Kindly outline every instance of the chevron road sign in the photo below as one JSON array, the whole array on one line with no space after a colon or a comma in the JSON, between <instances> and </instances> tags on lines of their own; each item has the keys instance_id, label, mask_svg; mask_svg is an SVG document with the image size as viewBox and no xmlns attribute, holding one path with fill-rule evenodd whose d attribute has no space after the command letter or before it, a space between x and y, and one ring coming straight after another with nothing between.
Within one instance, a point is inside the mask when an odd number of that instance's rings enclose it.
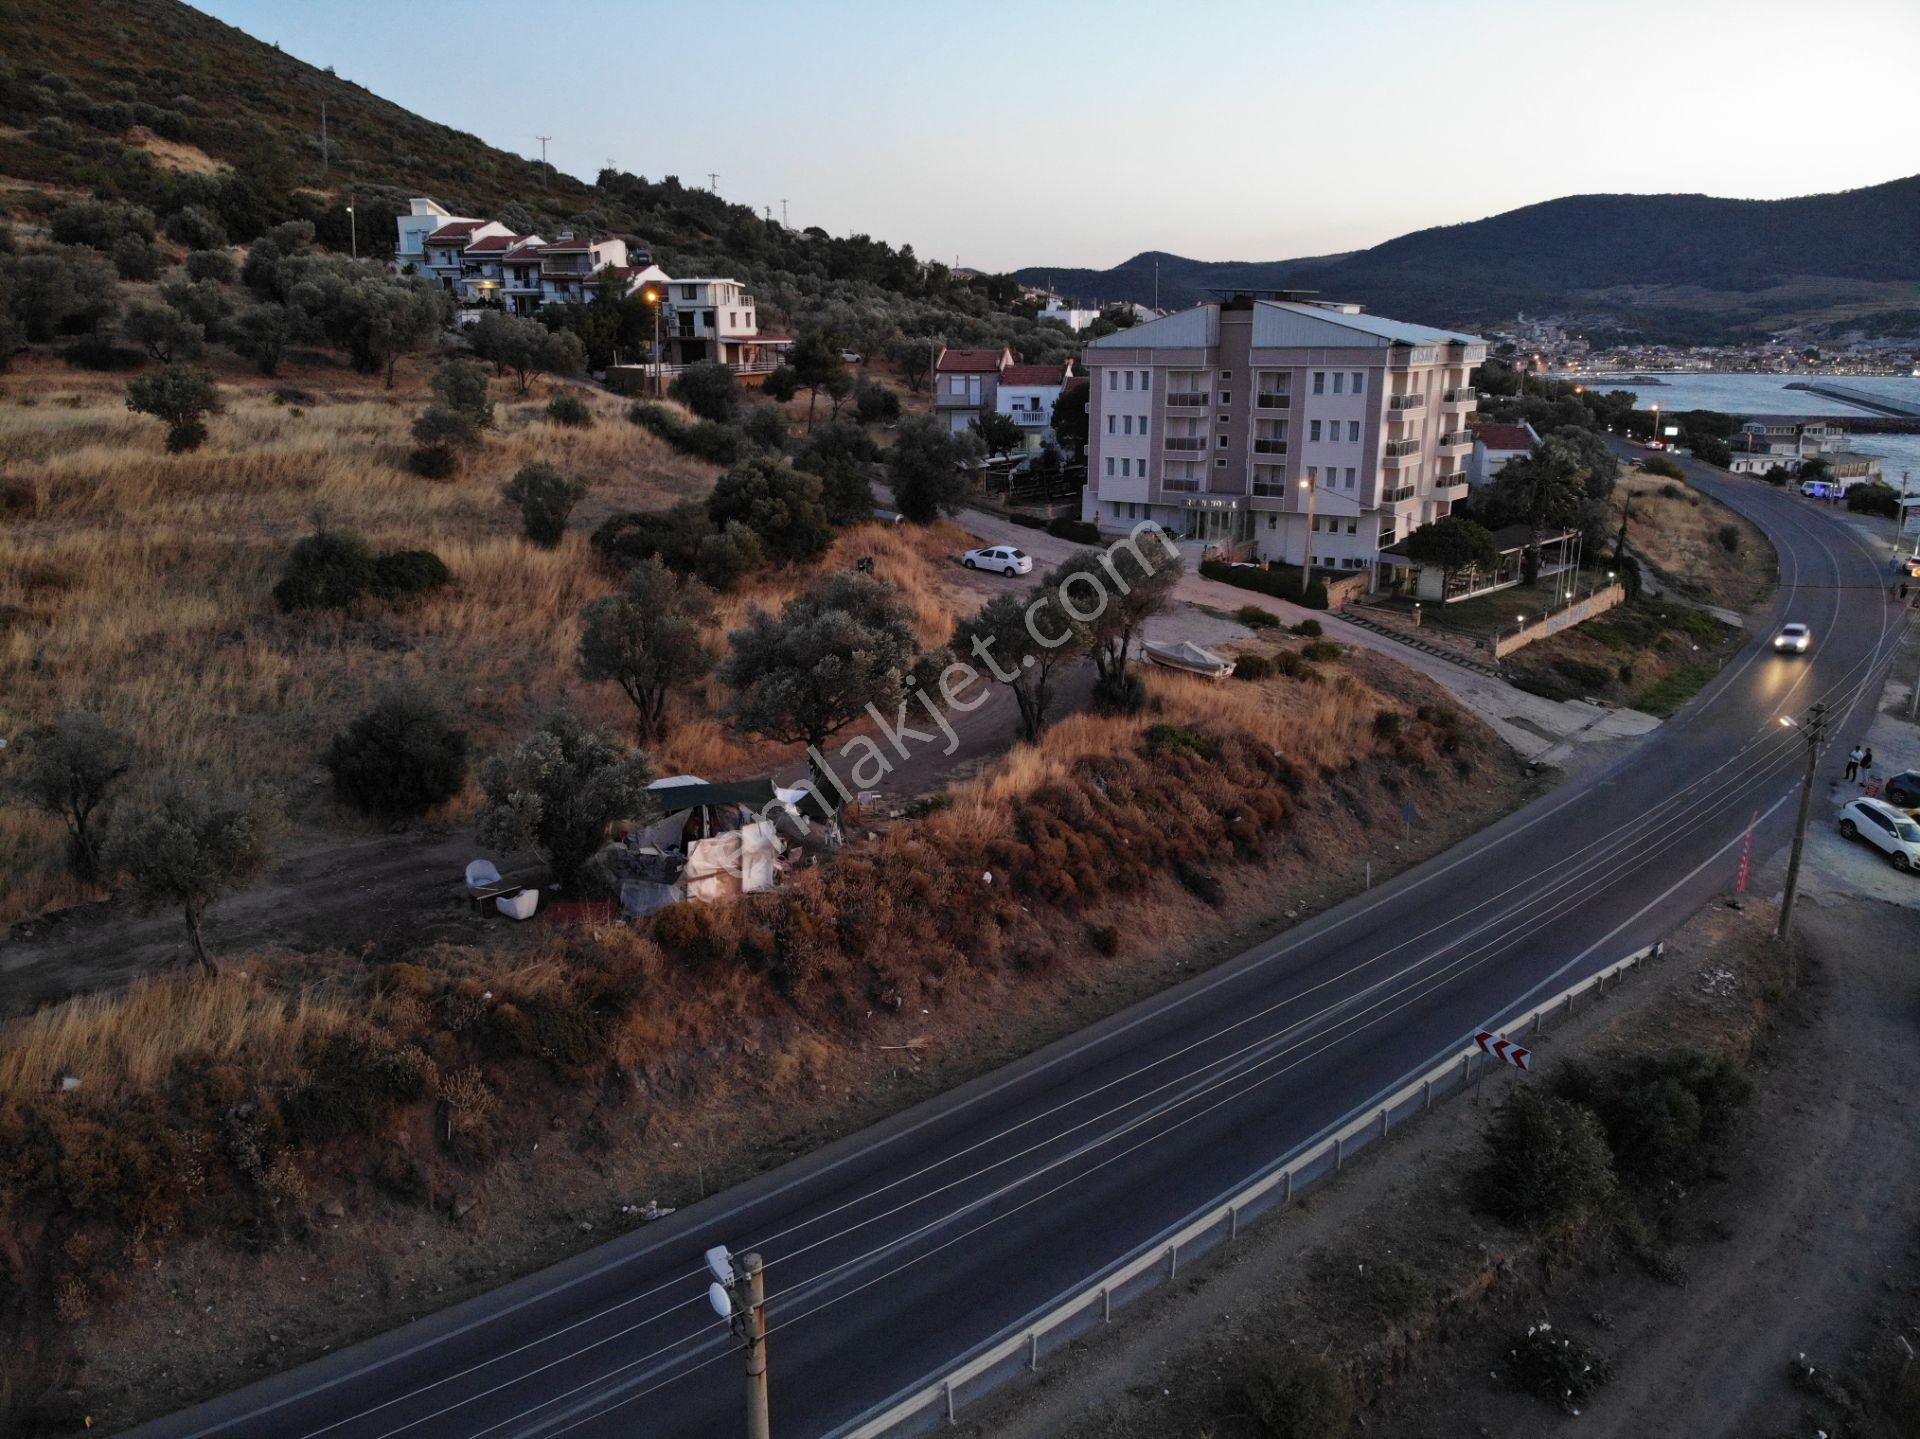
<instances>
[{"instance_id":1,"label":"chevron road sign","mask_svg":"<svg viewBox=\"0 0 1920 1439\"><path fill-rule=\"evenodd\" d=\"M1474 1038L1480 1050L1493 1056L1503 1062L1523 1070L1531 1070L1531 1051L1518 1045L1491 1031L1480 1031L1475 1034Z\"/></svg>"}]
</instances>

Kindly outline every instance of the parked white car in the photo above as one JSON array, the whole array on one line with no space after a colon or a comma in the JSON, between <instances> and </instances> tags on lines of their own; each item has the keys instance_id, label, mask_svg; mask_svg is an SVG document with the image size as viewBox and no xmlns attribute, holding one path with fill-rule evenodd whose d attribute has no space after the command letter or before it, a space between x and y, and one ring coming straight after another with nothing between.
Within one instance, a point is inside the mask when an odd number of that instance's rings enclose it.
<instances>
[{"instance_id":1,"label":"parked white car","mask_svg":"<svg viewBox=\"0 0 1920 1439\"><path fill-rule=\"evenodd\" d=\"M1805 654L1810 647L1811 637L1809 626L1803 623L1794 622L1784 625L1774 638L1773 649L1778 653Z\"/></svg>"},{"instance_id":2,"label":"parked white car","mask_svg":"<svg viewBox=\"0 0 1920 1439\"><path fill-rule=\"evenodd\" d=\"M1920 867L1920 824L1904 812L1883 801L1869 798L1860 798L1847 803L1840 812L1838 824L1841 833L1849 839L1865 839L1885 853L1896 868L1910 872Z\"/></svg>"},{"instance_id":3,"label":"parked white car","mask_svg":"<svg viewBox=\"0 0 1920 1439\"><path fill-rule=\"evenodd\" d=\"M962 564L969 569L984 569L996 571L1009 577L1028 574L1033 570L1033 559L1023 551L1013 546L994 546L967 551L962 557Z\"/></svg>"}]
</instances>

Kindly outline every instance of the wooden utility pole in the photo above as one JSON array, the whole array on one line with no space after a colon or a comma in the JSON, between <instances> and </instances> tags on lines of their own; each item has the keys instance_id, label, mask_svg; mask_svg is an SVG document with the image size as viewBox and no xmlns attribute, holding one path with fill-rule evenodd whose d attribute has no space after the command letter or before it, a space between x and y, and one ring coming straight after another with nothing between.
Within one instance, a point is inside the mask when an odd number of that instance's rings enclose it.
<instances>
[{"instance_id":1,"label":"wooden utility pole","mask_svg":"<svg viewBox=\"0 0 1920 1439\"><path fill-rule=\"evenodd\" d=\"M745 1388L748 1439L770 1439L769 1398L766 1347L764 1263L758 1253L750 1253L738 1260L738 1269L743 1276L740 1287L747 1290L743 1316L743 1338L745 1346Z\"/></svg>"},{"instance_id":2,"label":"wooden utility pole","mask_svg":"<svg viewBox=\"0 0 1920 1439\"><path fill-rule=\"evenodd\" d=\"M1826 716L1824 704L1816 703L1811 708L1807 721L1799 726L1789 719L1782 722L1799 730L1806 743L1807 758L1794 835L1776 934L1778 940L1787 939L1795 899L1820 749L1825 733Z\"/></svg>"},{"instance_id":3,"label":"wooden utility pole","mask_svg":"<svg viewBox=\"0 0 1920 1439\"><path fill-rule=\"evenodd\" d=\"M547 143L553 137L549 135L539 135L535 137L540 143L541 149L542 188L544 193L548 190L548 183Z\"/></svg>"}]
</instances>

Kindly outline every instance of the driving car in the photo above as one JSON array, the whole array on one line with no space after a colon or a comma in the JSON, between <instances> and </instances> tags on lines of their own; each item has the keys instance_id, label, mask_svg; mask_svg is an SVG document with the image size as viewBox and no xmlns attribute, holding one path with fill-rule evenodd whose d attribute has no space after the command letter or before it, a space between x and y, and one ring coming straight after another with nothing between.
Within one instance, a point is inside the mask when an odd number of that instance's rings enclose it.
<instances>
[{"instance_id":1,"label":"driving car","mask_svg":"<svg viewBox=\"0 0 1920 1439\"><path fill-rule=\"evenodd\" d=\"M1811 635L1809 627L1805 623L1793 622L1783 626L1773 639L1773 649L1778 653L1806 653L1811 643Z\"/></svg>"},{"instance_id":2,"label":"driving car","mask_svg":"<svg viewBox=\"0 0 1920 1439\"><path fill-rule=\"evenodd\" d=\"M1885 786L1885 798L1897 808L1906 809L1920 808L1920 771L1904 771L1891 776Z\"/></svg>"},{"instance_id":3,"label":"driving car","mask_svg":"<svg viewBox=\"0 0 1920 1439\"><path fill-rule=\"evenodd\" d=\"M1920 555L1901 556L1897 563L1897 567L1899 571L1909 577L1920 577Z\"/></svg>"},{"instance_id":4,"label":"driving car","mask_svg":"<svg viewBox=\"0 0 1920 1439\"><path fill-rule=\"evenodd\" d=\"M1838 827L1842 835L1849 839L1864 839L1882 851L1896 868L1910 872L1920 865L1920 823L1893 806L1877 799L1860 798L1847 803L1840 812Z\"/></svg>"},{"instance_id":5,"label":"driving car","mask_svg":"<svg viewBox=\"0 0 1920 1439\"><path fill-rule=\"evenodd\" d=\"M979 548L966 552L962 557L962 563L966 568L995 570L1009 577L1031 573L1033 561L1025 552L1016 547L1003 545Z\"/></svg>"}]
</instances>

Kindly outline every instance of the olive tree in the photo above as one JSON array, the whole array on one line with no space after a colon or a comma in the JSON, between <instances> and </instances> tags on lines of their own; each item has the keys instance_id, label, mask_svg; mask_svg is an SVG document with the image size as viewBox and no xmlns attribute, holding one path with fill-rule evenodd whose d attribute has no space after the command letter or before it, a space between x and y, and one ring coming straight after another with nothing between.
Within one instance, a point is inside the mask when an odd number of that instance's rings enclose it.
<instances>
[{"instance_id":1,"label":"olive tree","mask_svg":"<svg viewBox=\"0 0 1920 1439\"><path fill-rule=\"evenodd\" d=\"M166 450L177 453L196 449L207 439L206 415L220 412L222 404L211 373L170 366L154 374L136 377L128 382L126 404L130 411L152 415L167 424Z\"/></svg>"},{"instance_id":2,"label":"olive tree","mask_svg":"<svg viewBox=\"0 0 1920 1439\"><path fill-rule=\"evenodd\" d=\"M657 556L650 556L629 569L621 589L589 604L583 612L577 667L587 681L611 681L619 686L636 708L640 737L653 740L667 731L667 698L677 689L700 679L712 670L715 659L702 638L702 628L713 616L713 593L698 580L679 581Z\"/></svg>"},{"instance_id":3,"label":"olive tree","mask_svg":"<svg viewBox=\"0 0 1920 1439\"><path fill-rule=\"evenodd\" d=\"M589 865L604 841L607 825L616 820L648 821L659 815L659 805L647 787L654 774L645 754L627 749L608 732L591 729L573 714L560 713L519 744L489 758L477 776L485 798L476 818L480 842L504 853L531 848L543 858L560 881L571 888L589 881Z\"/></svg>"},{"instance_id":4,"label":"olive tree","mask_svg":"<svg viewBox=\"0 0 1920 1439\"><path fill-rule=\"evenodd\" d=\"M962 660L979 660L995 681L1011 689L1018 709L1022 738L1036 740L1047 719L1058 678L1073 664L1086 657L1093 645L1090 628L1075 617L1050 578L1023 595L1000 594L957 626L951 647Z\"/></svg>"},{"instance_id":5,"label":"olive tree","mask_svg":"<svg viewBox=\"0 0 1920 1439\"><path fill-rule=\"evenodd\" d=\"M50 727L33 737L26 748L22 769L11 787L18 801L62 820L68 831L69 866L76 877L91 883L101 873L101 844L94 818L116 784L131 769L133 742L125 731L98 716L80 710L62 713Z\"/></svg>"},{"instance_id":6,"label":"olive tree","mask_svg":"<svg viewBox=\"0 0 1920 1439\"><path fill-rule=\"evenodd\" d=\"M171 787L121 831L109 850L111 866L130 875L136 903L144 910L181 909L196 961L209 977L219 972L206 944L202 926L207 911L220 897L240 887L263 871L272 857L271 837L277 822L273 800L265 791L225 790L217 795L202 783Z\"/></svg>"},{"instance_id":7,"label":"olive tree","mask_svg":"<svg viewBox=\"0 0 1920 1439\"><path fill-rule=\"evenodd\" d=\"M532 464L522 467L502 489L502 497L521 511L524 535L534 543L548 549L557 547L564 535L566 522L574 507L586 493L587 485L582 479L564 475L549 465Z\"/></svg>"}]
</instances>

